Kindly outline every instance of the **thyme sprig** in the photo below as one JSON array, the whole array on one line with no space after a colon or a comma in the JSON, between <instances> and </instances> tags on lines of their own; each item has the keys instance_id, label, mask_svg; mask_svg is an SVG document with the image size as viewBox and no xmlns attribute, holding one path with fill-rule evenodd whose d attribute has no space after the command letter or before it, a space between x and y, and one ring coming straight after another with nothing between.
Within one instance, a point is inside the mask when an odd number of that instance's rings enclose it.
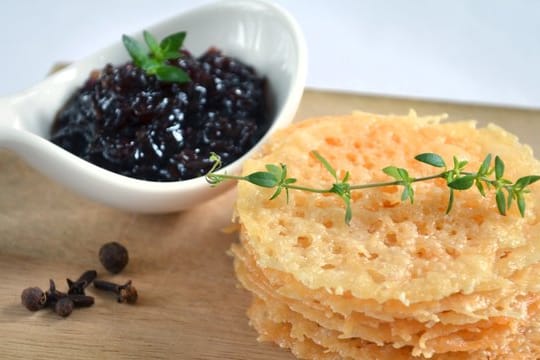
<instances>
[{"instance_id":1,"label":"thyme sprig","mask_svg":"<svg viewBox=\"0 0 540 360\"><path fill-rule=\"evenodd\" d=\"M149 31L144 31L143 36L146 44L150 51L148 52L143 45L133 38L127 35L123 35L122 40L125 47L132 59L134 64L145 71L148 75L154 75L160 80L166 82L175 82L182 83L191 81L188 74L179 67L167 64L168 60L176 59L182 56L180 50L186 36L186 32L180 32L172 34L164 38L159 42Z\"/></svg>"},{"instance_id":2,"label":"thyme sprig","mask_svg":"<svg viewBox=\"0 0 540 360\"><path fill-rule=\"evenodd\" d=\"M484 198L488 190L494 190L497 208L501 215L505 215L515 201L522 218L525 214L526 207L525 194L530 192L528 186L539 180L540 175L530 175L521 177L514 182L504 177L505 165L502 159L497 155L492 162L492 155L488 154L476 172L465 171L468 161L453 157L451 167L448 166L440 155L433 153L423 153L415 156L415 160L443 170L433 175L413 178L406 169L393 166L384 167L382 171L395 180L389 181L355 185L350 183L350 172L346 171L342 178L327 160L316 151L312 151L313 155L334 178L334 182L329 188L314 188L298 185L296 178L288 177L286 164L266 164L266 171L259 171L243 176L215 173L221 166L220 157L214 153L209 157L213 164L205 179L213 186L229 180L246 181L257 186L276 189L270 198L272 200L279 196L284 190L288 201L289 197L289 190L297 190L315 193L325 193L334 194L343 200L345 207L345 221L348 225L352 219L351 198L351 191L379 187L398 186L402 187L401 201L409 201L414 204L414 193L413 183L437 179L444 179L449 190L449 198L446 213L450 212L454 203L454 193L475 187Z\"/></svg>"}]
</instances>

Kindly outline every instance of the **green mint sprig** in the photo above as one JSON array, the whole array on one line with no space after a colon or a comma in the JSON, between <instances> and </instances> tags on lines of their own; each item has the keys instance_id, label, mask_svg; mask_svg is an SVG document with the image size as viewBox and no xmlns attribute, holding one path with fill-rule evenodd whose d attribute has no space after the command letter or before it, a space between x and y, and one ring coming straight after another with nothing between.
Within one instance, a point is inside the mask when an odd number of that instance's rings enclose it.
<instances>
[{"instance_id":1,"label":"green mint sprig","mask_svg":"<svg viewBox=\"0 0 540 360\"><path fill-rule=\"evenodd\" d=\"M143 45L133 38L127 35L122 35L122 40L124 45L131 57L134 64L144 70L147 74L156 76L160 81L184 83L190 81L188 74L181 68L167 64L167 60L176 59L182 56L180 50L186 36L186 32L180 32L172 34L166 37L159 43L155 37L147 31L143 31L143 36L146 44L150 52L145 49Z\"/></svg>"},{"instance_id":2,"label":"green mint sprig","mask_svg":"<svg viewBox=\"0 0 540 360\"><path fill-rule=\"evenodd\" d=\"M414 191L412 183L437 179L444 179L449 190L449 198L446 213L451 211L454 201L454 192L467 190L475 186L482 197L486 197L486 190L494 190L498 210L501 215L505 215L515 200L522 218L525 214L526 205L524 195L530 192L528 186L539 180L540 175L532 175L524 176L513 182L504 178L505 164L497 155L492 166L492 154L487 155L477 171L473 172L464 171L469 161L457 159L454 155L452 167L448 167L441 156L433 153L424 153L414 156L416 160L434 167L444 169L440 172L429 176L415 178L410 176L406 169L390 166L383 168L383 172L394 179L394 181L355 185L349 183L350 175L348 170L340 180L336 171L325 158L316 151L312 151L313 155L332 176L335 181L331 187L319 189L296 185L297 179L288 177L286 164L266 164L266 171L258 171L244 176L240 176L215 173L222 166L220 158L217 154L212 153L210 159L214 164L206 176L206 180L213 186L229 180L245 181L261 187L276 189L270 200L276 199L284 190L289 201L289 190L297 190L315 193L324 193L335 194L343 200L345 207L345 221L348 225L352 219L351 198L351 191L378 187L397 186L403 187L400 200L414 202Z\"/></svg>"}]
</instances>

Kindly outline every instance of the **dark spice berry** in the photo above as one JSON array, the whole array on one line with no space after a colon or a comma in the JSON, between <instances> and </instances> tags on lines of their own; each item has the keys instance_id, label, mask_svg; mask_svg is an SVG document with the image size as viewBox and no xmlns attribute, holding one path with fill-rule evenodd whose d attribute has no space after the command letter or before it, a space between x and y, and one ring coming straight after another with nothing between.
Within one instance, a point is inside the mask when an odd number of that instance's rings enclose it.
<instances>
[{"instance_id":1,"label":"dark spice berry","mask_svg":"<svg viewBox=\"0 0 540 360\"><path fill-rule=\"evenodd\" d=\"M220 155L224 165L231 163L247 152L262 136L268 128L266 80L258 76L253 68L235 59L224 56L218 49L212 48L197 59L184 50L180 59L169 60L168 65L179 67L189 74L191 81L183 84L163 82L130 63L119 66L108 65L98 73L94 72L86 82L67 102L58 112L51 130L51 139L55 144L96 165L120 174L140 179L156 181L173 181L189 179L206 174L211 167L210 154L214 152Z\"/></svg>"},{"instance_id":2,"label":"dark spice berry","mask_svg":"<svg viewBox=\"0 0 540 360\"><path fill-rule=\"evenodd\" d=\"M127 281L125 284L121 285L106 281L100 280L94 280L94 288L115 293L117 296L117 301L121 303L124 302L131 304L135 304L138 298L138 293L136 289L132 284L131 280Z\"/></svg>"},{"instance_id":3,"label":"dark spice berry","mask_svg":"<svg viewBox=\"0 0 540 360\"><path fill-rule=\"evenodd\" d=\"M66 279L69 288L68 293L69 295L74 294L85 295L85 289L97 276L97 272L94 270L88 270L83 273L75 282L70 279Z\"/></svg>"},{"instance_id":4,"label":"dark spice berry","mask_svg":"<svg viewBox=\"0 0 540 360\"><path fill-rule=\"evenodd\" d=\"M55 312L59 315L63 317L65 317L69 316L72 312L74 307L74 303L72 299L71 298L66 296L66 297L61 298L55 303L54 308Z\"/></svg>"},{"instance_id":5,"label":"dark spice berry","mask_svg":"<svg viewBox=\"0 0 540 360\"><path fill-rule=\"evenodd\" d=\"M30 287L23 290L21 294L21 302L28 310L32 311L36 311L41 309L45 306L47 298L46 294L38 287Z\"/></svg>"},{"instance_id":6,"label":"dark spice berry","mask_svg":"<svg viewBox=\"0 0 540 360\"><path fill-rule=\"evenodd\" d=\"M122 245L116 242L110 242L105 244L100 248L99 253L99 259L102 264L109 272L114 273L118 273L124 269L127 264L129 260L128 252L126 248Z\"/></svg>"}]
</instances>

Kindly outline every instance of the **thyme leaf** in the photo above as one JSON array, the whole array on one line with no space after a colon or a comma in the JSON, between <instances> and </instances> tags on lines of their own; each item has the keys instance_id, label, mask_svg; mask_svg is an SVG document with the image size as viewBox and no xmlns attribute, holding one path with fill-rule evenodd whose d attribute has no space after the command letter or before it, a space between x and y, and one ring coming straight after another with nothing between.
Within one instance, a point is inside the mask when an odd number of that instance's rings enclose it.
<instances>
[{"instance_id":1,"label":"thyme leaf","mask_svg":"<svg viewBox=\"0 0 540 360\"><path fill-rule=\"evenodd\" d=\"M243 176L239 176L216 173L221 166L220 156L212 152L210 159L214 164L206 176L206 180L213 186L228 180L245 181L258 186L269 188L276 188L269 200L275 199L285 190L288 202L289 190L334 194L343 200L345 208L345 221L348 225L352 219L351 191L378 187L395 186L403 186L401 201L407 201L414 202L414 192L413 183L438 179L444 179L449 190L449 198L446 213L451 211L455 201L455 191L465 191L475 187L484 198L487 190L494 190L498 212L505 216L515 201L521 216L525 216L526 204L524 195L530 192L529 186L540 180L540 175L529 175L521 177L514 182L504 177L505 165L502 159L496 156L492 165L492 155L488 154L476 172L465 171L468 161L459 159L454 156L452 160L453 167L448 169L444 160L440 155L432 153L425 153L415 156L416 160L436 168L443 168L443 171L427 176L417 178L410 176L408 170L394 166L387 166L381 170L392 179L392 181L363 184L351 184L349 171L340 179L336 170L320 153L312 150L312 154L335 180L329 188L313 188L296 184L297 179L287 176L287 165L266 164L266 171L259 171Z\"/></svg>"}]
</instances>

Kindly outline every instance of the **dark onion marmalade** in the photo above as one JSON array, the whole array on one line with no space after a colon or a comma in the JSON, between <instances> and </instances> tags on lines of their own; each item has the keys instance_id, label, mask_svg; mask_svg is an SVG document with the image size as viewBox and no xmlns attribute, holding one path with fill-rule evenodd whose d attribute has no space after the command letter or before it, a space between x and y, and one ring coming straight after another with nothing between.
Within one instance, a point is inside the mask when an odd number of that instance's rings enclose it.
<instances>
[{"instance_id":1,"label":"dark onion marmalade","mask_svg":"<svg viewBox=\"0 0 540 360\"><path fill-rule=\"evenodd\" d=\"M171 65L179 66L189 74L191 81L183 84L162 82L130 63L116 67L108 64L102 71L95 71L86 82L57 113L51 132L51 140L56 144L91 163L120 174L135 178L156 181L172 181L189 179L203 175L212 167L209 158L210 152L218 152L224 164L231 163L249 150L262 136L269 126L267 114L265 79L257 76L253 68L234 59L224 56L218 49L212 48L197 59L185 50L181 59L170 61Z\"/></svg>"}]
</instances>

